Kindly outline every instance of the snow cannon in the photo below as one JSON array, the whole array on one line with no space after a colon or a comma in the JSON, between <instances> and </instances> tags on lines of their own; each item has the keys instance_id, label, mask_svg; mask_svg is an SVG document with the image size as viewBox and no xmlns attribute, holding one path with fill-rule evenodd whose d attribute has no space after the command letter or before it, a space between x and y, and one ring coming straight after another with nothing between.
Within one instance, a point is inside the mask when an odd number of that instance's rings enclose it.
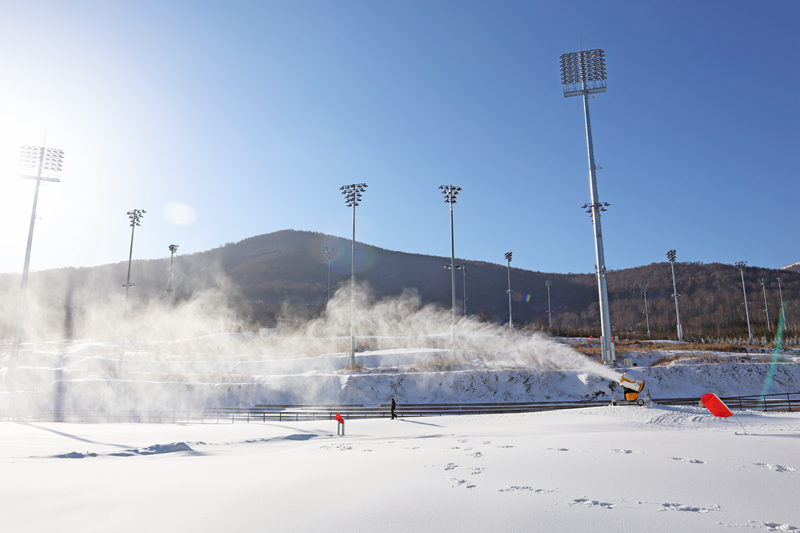
<instances>
[{"instance_id":1,"label":"snow cannon","mask_svg":"<svg viewBox=\"0 0 800 533\"><path fill-rule=\"evenodd\" d=\"M626 371L622 376L620 380L620 385L622 386L625 393L625 400L629 402L635 402L641 406L645 403L644 399L640 399L639 396L644 388L645 380L642 375L631 371Z\"/></svg>"}]
</instances>

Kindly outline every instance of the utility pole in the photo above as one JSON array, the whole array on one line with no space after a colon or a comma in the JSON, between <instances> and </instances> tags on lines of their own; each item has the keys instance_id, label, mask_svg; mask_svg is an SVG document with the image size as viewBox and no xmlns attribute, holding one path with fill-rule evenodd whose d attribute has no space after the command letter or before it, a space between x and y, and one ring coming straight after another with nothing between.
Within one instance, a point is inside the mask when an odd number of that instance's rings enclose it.
<instances>
[{"instance_id":1,"label":"utility pole","mask_svg":"<svg viewBox=\"0 0 800 533\"><path fill-rule=\"evenodd\" d=\"M769 319L768 306L766 294L766 287L769 283L769 280L766 278L761 278L757 280L762 287L762 289L765 305L765 315L769 334L772 332L771 328L771 324Z\"/></svg>"},{"instance_id":2,"label":"utility pole","mask_svg":"<svg viewBox=\"0 0 800 533\"><path fill-rule=\"evenodd\" d=\"M550 288L552 284L552 280L546 280L545 282L547 287L548 301L548 320L549 328L552 329L552 322L551 307Z\"/></svg>"},{"instance_id":3,"label":"utility pole","mask_svg":"<svg viewBox=\"0 0 800 533\"><path fill-rule=\"evenodd\" d=\"M786 321L785 308L782 296L782 287L781 289L782 278L780 277L776 277L776 280L778 284L781 306L782 317L783 317L784 328L785 328L789 327Z\"/></svg>"},{"instance_id":4,"label":"utility pole","mask_svg":"<svg viewBox=\"0 0 800 533\"><path fill-rule=\"evenodd\" d=\"M753 341L753 336L750 323L748 305L744 277L743 272L746 267L747 261L740 261L735 263L735 267L739 270L741 275L743 292L744 298L744 303L746 312L746 316L749 338L749 340Z\"/></svg>"},{"instance_id":5,"label":"utility pole","mask_svg":"<svg viewBox=\"0 0 800 533\"><path fill-rule=\"evenodd\" d=\"M645 308L646 313L647 331L647 337L650 338L651 334L649 321L649 317L647 299L648 285L647 281L640 284L640 289L644 296Z\"/></svg>"}]
</instances>

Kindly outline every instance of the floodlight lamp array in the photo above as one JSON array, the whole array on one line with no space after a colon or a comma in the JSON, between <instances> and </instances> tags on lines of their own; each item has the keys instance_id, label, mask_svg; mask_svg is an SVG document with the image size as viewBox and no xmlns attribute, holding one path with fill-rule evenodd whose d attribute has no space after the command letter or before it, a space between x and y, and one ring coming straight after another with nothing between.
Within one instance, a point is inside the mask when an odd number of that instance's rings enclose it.
<instances>
[{"instance_id":1,"label":"floodlight lamp array","mask_svg":"<svg viewBox=\"0 0 800 533\"><path fill-rule=\"evenodd\" d=\"M28 145L24 145L20 147L19 162L21 166L35 168L42 164L42 170L49 172L61 172L64 155L63 151L59 149L39 147Z\"/></svg>"},{"instance_id":2,"label":"floodlight lamp array","mask_svg":"<svg viewBox=\"0 0 800 533\"><path fill-rule=\"evenodd\" d=\"M552 285L552 281L550 280L546 280L545 283L547 287L551 287Z\"/></svg>"},{"instance_id":3,"label":"floodlight lamp array","mask_svg":"<svg viewBox=\"0 0 800 533\"><path fill-rule=\"evenodd\" d=\"M647 294L649 287L648 283L647 282L644 282L640 283L640 289L643 294Z\"/></svg>"},{"instance_id":4,"label":"floodlight lamp array","mask_svg":"<svg viewBox=\"0 0 800 533\"><path fill-rule=\"evenodd\" d=\"M172 254L177 253L179 246L175 244L171 244L168 248Z\"/></svg>"},{"instance_id":5,"label":"floodlight lamp array","mask_svg":"<svg viewBox=\"0 0 800 533\"><path fill-rule=\"evenodd\" d=\"M581 206L582 210L583 208L587 214L590 214L590 217L593 217L593 214L596 210L599 217L601 212L606 212L608 207L610 207L610 203L606 202L599 202L597 203L588 203Z\"/></svg>"},{"instance_id":6,"label":"floodlight lamp array","mask_svg":"<svg viewBox=\"0 0 800 533\"><path fill-rule=\"evenodd\" d=\"M757 280L762 287L766 287L769 283L769 280L766 278L760 278Z\"/></svg>"},{"instance_id":7,"label":"floodlight lamp array","mask_svg":"<svg viewBox=\"0 0 800 533\"><path fill-rule=\"evenodd\" d=\"M746 268L747 262L745 261L738 261L740 262L736 262L734 265L738 270L742 271Z\"/></svg>"},{"instance_id":8,"label":"floodlight lamp array","mask_svg":"<svg viewBox=\"0 0 800 533\"><path fill-rule=\"evenodd\" d=\"M323 252L325 256L328 260L332 260L337 256L338 252L338 248L336 247L329 247L325 246L327 247L323 247Z\"/></svg>"},{"instance_id":9,"label":"floodlight lamp array","mask_svg":"<svg viewBox=\"0 0 800 533\"><path fill-rule=\"evenodd\" d=\"M607 76L605 66L604 51L599 49L562 54L560 58L562 77L562 83L565 97L586 94L605 92Z\"/></svg>"},{"instance_id":10,"label":"floodlight lamp array","mask_svg":"<svg viewBox=\"0 0 800 533\"><path fill-rule=\"evenodd\" d=\"M510 263L512 259L512 256L513 252L506 252L505 255L506 260Z\"/></svg>"},{"instance_id":11,"label":"floodlight lamp array","mask_svg":"<svg viewBox=\"0 0 800 533\"><path fill-rule=\"evenodd\" d=\"M669 262L674 263L676 260L676 250L671 250L667 252L667 257Z\"/></svg>"},{"instance_id":12,"label":"floodlight lamp array","mask_svg":"<svg viewBox=\"0 0 800 533\"><path fill-rule=\"evenodd\" d=\"M141 225L140 222L146 212L145 210L135 209L127 212L128 217L131 222L130 226L132 227Z\"/></svg>"},{"instance_id":13,"label":"floodlight lamp array","mask_svg":"<svg viewBox=\"0 0 800 533\"><path fill-rule=\"evenodd\" d=\"M362 196L362 194L368 186L364 182L359 184L355 184L345 185L339 188L341 192L345 197L346 207L353 207L358 206Z\"/></svg>"},{"instance_id":14,"label":"floodlight lamp array","mask_svg":"<svg viewBox=\"0 0 800 533\"><path fill-rule=\"evenodd\" d=\"M452 205L457 203L457 198L458 194L462 191L462 188L454 185L442 185L438 187L442 192L444 196L444 202Z\"/></svg>"}]
</instances>

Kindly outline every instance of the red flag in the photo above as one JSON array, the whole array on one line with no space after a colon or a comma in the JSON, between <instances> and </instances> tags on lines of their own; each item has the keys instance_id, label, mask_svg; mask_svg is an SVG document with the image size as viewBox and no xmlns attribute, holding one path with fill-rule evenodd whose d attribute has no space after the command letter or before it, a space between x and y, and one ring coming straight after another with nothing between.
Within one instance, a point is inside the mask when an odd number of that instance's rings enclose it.
<instances>
[{"instance_id":1,"label":"red flag","mask_svg":"<svg viewBox=\"0 0 800 533\"><path fill-rule=\"evenodd\" d=\"M702 404L716 417L727 417L734 416L730 409L713 393L709 393L702 396L701 399Z\"/></svg>"},{"instance_id":2,"label":"red flag","mask_svg":"<svg viewBox=\"0 0 800 533\"><path fill-rule=\"evenodd\" d=\"M339 423L344 424L344 421L339 412L338 414L338 411L335 417L335 421L336 419Z\"/></svg>"}]
</instances>

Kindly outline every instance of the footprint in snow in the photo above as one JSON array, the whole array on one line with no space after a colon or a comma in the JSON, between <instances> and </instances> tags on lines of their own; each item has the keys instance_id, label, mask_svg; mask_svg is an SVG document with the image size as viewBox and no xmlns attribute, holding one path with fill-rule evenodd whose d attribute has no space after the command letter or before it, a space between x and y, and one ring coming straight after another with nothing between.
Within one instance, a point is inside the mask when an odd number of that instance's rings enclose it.
<instances>
[{"instance_id":1,"label":"footprint in snow","mask_svg":"<svg viewBox=\"0 0 800 533\"><path fill-rule=\"evenodd\" d=\"M485 445L491 445L491 441L483 441L482 444Z\"/></svg>"},{"instance_id":2,"label":"footprint in snow","mask_svg":"<svg viewBox=\"0 0 800 533\"><path fill-rule=\"evenodd\" d=\"M568 504L569 506L578 505L583 505L587 507L598 507L606 509L614 509L616 506L616 504L605 502L601 502L597 500L590 500L586 498L579 498L574 500Z\"/></svg>"},{"instance_id":3,"label":"footprint in snow","mask_svg":"<svg viewBox=\"0 0 800 533\"><path fill-rule=\"evenodd\" d=\"M766 523L759 524L769 531L789 532L796 531L800 531L800 528L795 527L789 524L781 524L770 522ZM753 523L759 525L757 523L750 521Z\"/></svg>"},{"instance_id":4,"label":"footprint in snow","mask_svg":"<svg viewBox=\"0 0 800 533\"><path fill-rule=\"evenodd\" d=\"M632 450L622 449L611 449L610 452L613 453L624 454L628 454L637 453Z\"/></svg>"},{"instance_id":5,"label":"footprint in snow","mask_svg":"<svg viewBox=\"0 0 800 533\"><path fill-rule=\"evenodd\" d=\"M775 465L764 463L754 463L755 466L759 466L764 467L772 471L777 472L784 473L782 472L796 473L797 470L793 468L780 465Z\"/></svg>"},{"instance_id":6,"label":"footprint in snow","mask_svg":"<svg viewBox=\"0 0 800 533\"><path fill-rule=\"evenodd\" d=\"M478 451L467 455L476 458L478 458L482 457L482 453Z\"/></svg>"},{"instance_id":7,"label":"footprint in snow","mask_svg":"<svg viewBox=\"0 0 800 533\"><path fill-rule=\"evenodd\" d=\"M469 473L472 475L479 475L486 469L482 467L477 467L475 468L471 468L468 470L472 471Z\"/></svg>"},{"instance_id":8,"label":"footprint in snow","mask_svg":"<svg viewBox=\"0 0 800 533\"><path fill-rule=\"evenodd\" d=\"M687 505L678 503L662 503L661 508L657 512L666 511L680 511L684 512L707 513L711 511L719 511L720 507L717 505L713 505L707 508Z\"/></svg>"},{"instance_id":9,"label":"footprint in snow","mask_svg":"<svg viewBox=\"0 0 800 533\"><path fill-rule=\"evenodd\" d=\"M528 486L508 486L504 488L497 489L498 492L533 492L537 494L540 494L557 492L557 489L538 489Z\"/></svg>"},{"instance_id":10,"label":"footprint in snow","mask_svg":"<svg viewBox=\"0 0 800 533\"><path fill-rule=\"evenodd\" d=\"M444 466L444 470L448 471L453 470L458 467L458 465L454 463L449 463Z\"/></svg>"},{"instance_id":11,"label":"footprint in snow","mask_svg":"<svg viewBox=\"0 0 800 533\"><path fill-rule=\"evenodd\" d=\"M679 461L694 464L706 464L706 462L701 460L695 459L691 459L675 457L670 458L677 461Z\"/></svg>"},{"instance_id":12,"label":"footprint in snow","mask_svg":"<svg viewBox=\"0 0 800 533\"><path fill-rule=\"evenodd\" d=\"M455 483L452 487L464 487L468 489L472 489L477 488L477 485L471 483L466 480L454 478L451 478L451 481Z\"/></svg>"},{"instance_id":13,"label":"footprint in snow","mask_svg":"<svg viewBox=\"0 0 800 533\"><path fill-rule=\"evenodd\" d=\"M548 448L548 450L557 451L565 452L570 450L566 448Z\"/></svg>"}]
</instances>

